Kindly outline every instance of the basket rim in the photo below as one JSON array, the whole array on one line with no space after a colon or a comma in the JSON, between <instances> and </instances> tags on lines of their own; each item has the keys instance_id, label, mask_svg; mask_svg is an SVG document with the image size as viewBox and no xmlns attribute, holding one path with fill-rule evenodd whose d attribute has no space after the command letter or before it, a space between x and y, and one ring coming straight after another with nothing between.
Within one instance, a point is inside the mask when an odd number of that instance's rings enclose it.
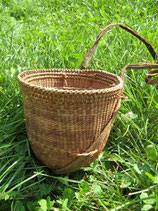
<instances>
[{"instance_id":1,"label":"basket rim","mask_svg":"<svg viewBox=\"0 0 158 211\"><path fill-rule=\"evenodd\" d=\"M42 91L42 90L47 92L48 93L59 93L64 94L68 93L77 94L82 94L107 93L113 92L123 88L123 81L121 77L113 73L108 72L104 70L88 69L81 70L79 69L57 69L53 68L55 69L38 69L26 70L18 74L18 82L29 88L31 88ZM101 89L93 89L77 90L71 89L67 90L63 88L52 87L52 88L45 87L29 83L30 82L25 81L25 77L24 79L25 74L31 76L31 74L45 72L59 73L62 71L68 73L72 71L78 73L84 73L86 72L91 73L98 72L117 78L117 79L119 83L115 86L107 88Z\"/></svg>"}]
</instances>

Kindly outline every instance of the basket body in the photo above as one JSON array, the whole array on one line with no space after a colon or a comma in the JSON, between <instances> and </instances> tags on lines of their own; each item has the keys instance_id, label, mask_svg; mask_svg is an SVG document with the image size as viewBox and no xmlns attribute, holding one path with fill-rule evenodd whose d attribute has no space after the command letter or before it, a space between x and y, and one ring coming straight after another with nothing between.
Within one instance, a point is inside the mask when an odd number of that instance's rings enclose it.
<instances>
[{"instance_id":1,"label":"basket body","mask_svg":"<svg viewBox=\"0 0 158 211\"><path fill-rule=\"evenodd\" d=\"M116 106L120 101L120 94L122 93L123 85L122 79L118 76L104 71L92 70L54 70L33 70L20 73L18 77L24 100L24 108L27 132L31 146L37 158L53 170L62 168L73 162L77 157L79 153L82 154L95 142L111 118ZM80 167L87 166L95 159L96 159L104 147L109 134L106 134L106 136L97 148L98 151L83 162Z\"/></svg>"}]
</instances>

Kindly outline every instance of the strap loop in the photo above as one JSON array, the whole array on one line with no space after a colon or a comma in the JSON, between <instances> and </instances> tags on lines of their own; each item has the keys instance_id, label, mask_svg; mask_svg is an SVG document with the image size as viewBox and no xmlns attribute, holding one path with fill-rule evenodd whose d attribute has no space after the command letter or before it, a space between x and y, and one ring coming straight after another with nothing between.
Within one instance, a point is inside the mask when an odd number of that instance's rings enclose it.
<instances>
[{"instance_id":1,"label":"strap loop","mask_svg":"<svg viewBox=\"0 0 158 211\"><path fill-rule=\"evenodd\" d=\"M86 69L88 65L88 64L92 57L95 51L100 40L104 34L106 32L112 28L112 27L117 26L118 26L127 31L136 37L145 44L148 50L155 61L156 61L158 57L154 49L150 43L143 37L131 28L128 26L122 23L112 23L114 24L107 25L101 32L98 36L95 42L91 48L89 50L84 59L84 60L81 65L81 69Z\"/></svg>"}]
</instances>

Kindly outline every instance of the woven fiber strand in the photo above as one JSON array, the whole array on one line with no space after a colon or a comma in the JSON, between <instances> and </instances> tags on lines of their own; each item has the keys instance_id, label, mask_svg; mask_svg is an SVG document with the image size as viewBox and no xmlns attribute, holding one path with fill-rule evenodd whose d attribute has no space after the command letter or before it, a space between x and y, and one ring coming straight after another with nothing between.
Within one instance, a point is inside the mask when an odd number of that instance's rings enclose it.
<instances>
[{"instance_id":1,"label":"woven fiber strand","mask_svg":"<svg viewBox=\"0 0 158 211\"><path fill-rule=\"evenodd\" d=\"M40 160L52 169L58 169L63 167L75 160L78 153L82 153L86 151L98 137L112 116L113 113L116 106L120 100L119 96L123 87L122 79L118 76L103 71L85 70L35 70L33 71L27 71L20 74L19 77L20 84L24 99L24 108L26 120L27 133L33 150L38 159ZM105 145L106 137L102 144L99 145L97 153L87 161L81 165L86 166L96 158ZM62 86L66 84L68 86Z\"/></svg>"},{"instance_id":2,"label":"woven fiber strand","mask_svg":"<svg viewBox=\"0 0 158 211\"><path fill-rule=\"evenodd\" d=\"M124 67L121 72L121 77L101 70L89 70L86 68L94 53L103 34L114 26L118 26L132 34L144 43L155 61L157 60L157 55L152 45L136 32L126 25L119 23L109 25L102 30L95 42L88 52L81 66L81 70L56 69L34 70L25 71L19 74L18 78L24 101L24 108L27 132L31 146L37 158L53 170L55 174L71 173L81 167L88 166L92 161L96 159L104 147L109 135L115 118L120 105L124 82L124 71L130 69L148 69L157 68L147 73L146 82L149 84L155 84L158 90L158 64L151 63L147 64L129 64Z\"/></svg>"}]
</instances>

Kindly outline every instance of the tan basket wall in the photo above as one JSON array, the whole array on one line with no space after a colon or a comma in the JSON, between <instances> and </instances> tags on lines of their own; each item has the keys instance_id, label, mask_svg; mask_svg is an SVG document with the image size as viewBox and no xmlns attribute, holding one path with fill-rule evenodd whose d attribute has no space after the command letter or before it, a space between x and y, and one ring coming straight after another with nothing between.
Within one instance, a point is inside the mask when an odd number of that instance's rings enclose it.
<instances>
[{"instance_id":1,"label":"tan basket wall","mask_svg":"<svg viewBox=\"0 0 158 211\"><path fill-rule=\"evenodd\" d=\"M119 96L121 92L123 85L122 81L118 76L101 71L91 71L82 70L82 74L92 73L88 77L89 79L93 79L93 87L90 89L85 91L82 87L87 87L87 82L83 83L83 75L80 79L80 72L78 72L78 81L82 81L80 83L74 84L73 74L77 72L74 70L54 70L54 74L48 77L47 82L43 82L43 86L51 87L51 82L53 88L54 84L60 86L63 84L61 79L63 74L71 75L65 80L70 81L67 85L69 88L73 80L73 87L76 87L74 91L70 91L65 88L65 92L53 90L41 89L42 85L37 85L39 81L41 82L40 76L35 77L29 72L31 80L28 83L28 76L21 75L21 78L25 78L25 81L20 83L24 99L24 108L26 120L27 133L33 150L38 159L51 168L56 169L64 167L76 159L76 153L84 153L98 137L110 119L120 98ZM98 147L98 152L81 166L87 166L91 161L95 159L103 148L106 140ZM55 71L58 71L58 82L53 80L52 77L56 74ZM109 86L109 88L99 89L102 86L106 87ZM100 78L100 83L94 78ZM49 71L45 69L45 73L49 73ZM40 71L39 69L38 73L40 75ZM110 87L111 92L108 91Z\"/></svg>"}]
</instances>

